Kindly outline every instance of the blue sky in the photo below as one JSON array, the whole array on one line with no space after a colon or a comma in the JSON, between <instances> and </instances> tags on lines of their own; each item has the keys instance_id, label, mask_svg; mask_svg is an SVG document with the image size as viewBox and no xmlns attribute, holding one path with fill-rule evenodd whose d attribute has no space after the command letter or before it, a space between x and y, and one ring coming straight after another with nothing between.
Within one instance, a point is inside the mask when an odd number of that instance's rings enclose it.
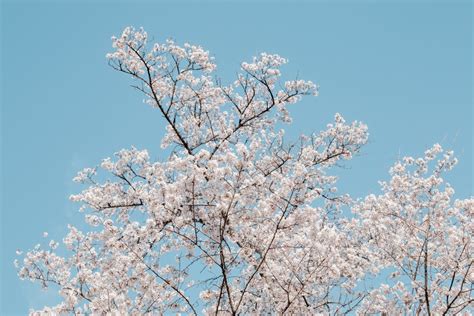
<instances>
[{"instance_id":1,"label":"blue sky","mask_svg":"<svg viewBox=\"0 0 474 316\"><path fill-rule=\"evenodd\" d=\"M312 80L320 85L320 97L307 99L291 108L295 123L287 128L290 137L323 129L338 111L348 120L361 120L369 125L370 142L356 158L341 172L340 189L357 197L378 190L377 180L387 179L389 166L401 155L419 155L435 142L455 151L461 162L447 178L457 191L457 197L464 198L473 195L472 6L471 1L322 1L290 2L266 1L216 2L102 1L38 1L32 2L7 0L1 4L1 76L1 256L1 315L25 314L30 307L40 307L55 300L54 293L43 292L39 286L19 281L12 264L16 248L27 249L44 242L42 231L49 231L51 239L62 240L68 223L82 222L82 215L77 213L78 206L68 201L69 195L82 189L70 180L82 167L93 166L122 148L133 146L149 149L153 157L160 158L159 142L165 126L158 113L142 103L143 97L131 88L129 78L112 70L106 63L105 54L111 50L110 37L129 25L142 26L158 41L171 37L182 43L186 41L204 46L215 56L219 74L225 82L231 81L241 62L260 52L278 53L291 61L283 70L287 75Z\"/></svg>"}]
</instances>

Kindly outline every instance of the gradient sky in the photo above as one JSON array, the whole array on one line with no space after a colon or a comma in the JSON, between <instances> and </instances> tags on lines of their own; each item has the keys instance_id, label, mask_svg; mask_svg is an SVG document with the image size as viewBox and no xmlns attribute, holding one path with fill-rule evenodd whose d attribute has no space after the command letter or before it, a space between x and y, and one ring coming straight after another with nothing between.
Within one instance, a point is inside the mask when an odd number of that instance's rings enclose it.
<instances>
[{"instance_id":1,"label":"gradient sky","mask_svg":"<svg viewBox=\"0 0 474 316\"><path fill-rule=\"evenodd\" d=\"M180 43L187 41L202 45L212 52L224 82L231 81L241 62L260 52L278 53L291 61L282 71L291 78L296 75L320 84L320 97L307 99L291 108L295 123L287 128L289 137L320 130L339 112L348 120L361 120L369 125L370 142L356 158L341 171L340 189L357 197L379 190L377 181L388 177L388 168L399 156L418 155L437 142L456 153L460 163L447 178L457 191L457 198L473 196L472 7L471 1L308 1L304 2L262 1L220 2L98 1L36 1L8 0L1 3L1 180L1 252L0 257L1 315L23 315L32 307L37 308L56 301L55 293L42 291L39 285L19 280L13 266L16 248L28 250L38 243L47 243L41 232L48 231L51 238L62 240L68 223L81 223L83 215L77 213L78 206L67 199L82 188L70 180L82 167L93 166L120 149L134 146L149 149L153 157L161 158L159 145L165 124L158 113L142 103L143 97L129 87L131 80L108 67L104 55L111 50L110 37L129 25L142 26L158 41L171 37Z\"/></svg>"}]
</instances>

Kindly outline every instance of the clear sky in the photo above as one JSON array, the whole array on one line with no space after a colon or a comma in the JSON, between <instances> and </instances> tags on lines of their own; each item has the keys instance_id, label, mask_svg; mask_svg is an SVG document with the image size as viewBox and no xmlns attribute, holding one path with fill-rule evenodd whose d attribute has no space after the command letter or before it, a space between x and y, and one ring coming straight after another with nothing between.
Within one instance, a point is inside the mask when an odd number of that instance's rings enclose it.
<instances>
[{"instance_id":1,"label":"clear sky","mask_svg":"<svg viewBox=\"0 0 474 316\"><path fill-rule=\"evenodd\" d=\"M229 83L242 61L260 52L278 53L291 61L283 70L287 75L312 80L320 85L320 97L307 99L291 108L295 123L286 129L290 137L323 129L337 111L350 120L361 120L369 125L370 142L356 158L341 172L340 190L359 197L378 190L377 180L387 179L389 166L400 156L419 154L436 142L455 152L461 161L448 178L460 199L473 195L472 6L471 1L287 1L194 2L124 1L38 1L6 0L1 4L1 97L1 267L1 315L25 314L31 307L41 307L55 301L55 293L42 292L39 286L18 279L13 264L16 248L29 249L37 243L45 243L41 233L48 230L51 238L62 240L68 223L81 223L83 215L77 213L78 206L67 199L82 188L71 181L76 172L84 167L93 166L120 149L134 146L149 149L153 157L160 157L159 143L165 126L158 113L142 103L143 96L129 87L131 80L107 66L105 54L111 50L110 37L129 25L142 26L158 41L171 37L181 43L186 41L202 45L211 51L218 64L218 73Z\"/></svg>"}]
</instances>

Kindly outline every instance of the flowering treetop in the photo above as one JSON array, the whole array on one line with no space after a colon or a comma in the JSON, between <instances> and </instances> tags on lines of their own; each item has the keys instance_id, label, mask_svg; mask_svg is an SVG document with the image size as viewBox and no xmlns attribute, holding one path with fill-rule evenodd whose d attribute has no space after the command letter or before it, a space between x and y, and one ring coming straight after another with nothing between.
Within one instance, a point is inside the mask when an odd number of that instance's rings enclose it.
<instances>
[{"instance_id":1,"label":"flowering treetop","mask_svg":"<svg viewBox=\"0 0 474 316\"><path fill-rule=\"evenodd\" d=\"M472 300L472 199L450 203L453 190L448 185L441 191L441 172L455 164L450 154L440 160L432 176L426 176L427 165L442 150L436 146L420 160L408 158L393 167L391 183L383 183L384 196L371 196L353 205L348 196L337 194L336 178L330 171L342 160L351 159L367 141L367 127L359 122L347 123L339 113L323 131L288 142L276 127L277 121L292 122L287 107L308 95L317 95L317 86L309 80L280 81L280 68L287 60L277 55L265 53L242 65L235 81L228 86L213 78L216 67L212 57L201 47L188 44L181 46L172 41L150 45L146 31L129 27L118 37L113 37L114 52L107 54L111 67L134 78L134 87L145 94L147 103L161 112L167 126L161 147L173 147L170 157L164 162L151 161L147 151L134 148L122 150L96 167L83 169L74 180L88 186L71 200L81 203L90 230L83 232L71 225L63 243L69 252L60 255L53 240L45 250L39 246L26 254L19 270L20 277L38 281L45 287L54 286L64 299L58 306L44 308L45 312L84 314L89 313L151 314L174 313L208 314L349 313L353 311L397 313L413 309L423 313L454 312L465 310ZM399 282L394 289L383 287L367 290L362 285L365 277L384 269L394 270ZM347 218L340 209L351 205L355 214ZM407 170L413 166L419 168L412 173Z\"/></svg>"}]
</instances>

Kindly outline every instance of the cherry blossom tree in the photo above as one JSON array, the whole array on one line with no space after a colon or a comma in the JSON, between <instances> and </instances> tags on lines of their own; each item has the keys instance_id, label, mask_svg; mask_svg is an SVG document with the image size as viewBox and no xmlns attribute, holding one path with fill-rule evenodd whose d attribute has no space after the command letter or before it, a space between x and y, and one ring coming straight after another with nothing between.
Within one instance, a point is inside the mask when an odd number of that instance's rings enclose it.
<instances>
[{"instance_id":1,"label":"cherry blossom tree","mask_svg":"<svg viewBox=\"0 0 474 316\"><path fill-rule=\"evenodd\" d=\"M466 309L472 300L472 229L473 199L451 202L453 190L442 182L441 172L454 164L450 153L440 161L432 175L425 178L428 162L442 150L436 146L421 160L406 159L392 168L392 182L383 185L384 195L372 196L356 203L347 195L338 194L336 187L337 177L330 174L333 168L356 155L368 139L367 127L360 122L346 123L339 113L323 131L291 141L286 140L279 124L292 122L287 108L305 96L317 95L318 87L310 81L298 80L282 81L280 67L288 61L277 55L264 53L241 65L241 70L234 82L226 85L214 77L216 66L211 55L201 47L187 44L180 46L170 40L160 44L148 44L146 31L127 27L120 37L112 37L114 51L106 56L113 68L133 78L134 88L144 94L147 103L162 114L167 129L160 146L169 151L169 158L162 162L152 161L147 151L133 148L122 150L96 167L83 169L74 180L87 185L81 193L71 196L71 200L79 202L89 228L84 232L71 225L63 242L64 250L53 240L45 249L38 245L17 262L19 276L58 290L63 299L61 303L38 312L85 314L91 313L146 314L180 313L195 314L331 314L416 311L420 313L454 313ZM361 286L366 276L390 268L398 282L392 290L386 286L368 290ZM344 212L353 205L353 216ZM413 174L408 171L413 165L418 168Z\"/></svg>"},{"instance_id":2,"label":"cherry blossom tree","mask_svg":"<svg viewBox=\"0 0 474 316\"><path fill-rule=\"evenodd\" d=\"M359 230L360 236L364 236L373 258L373 262L380 269L387 268L390 272L391 282L371 291L362 308L367 313L384 312L388 314L407 314L412 311L417 314L436 315L458 314L470 307L472 313L474 276L473 259L474 246L472 239L474 232L474 199L460 200L453 201L454 189L442 179L443 172L449 171L457 162L452 152L443 152L441 146L437 145L425 152L425 157L416 159L408 156L393 166L390 172L392 177L389 183L382 182L383 196L370 195L353 209L359 218L353 230Z\"/></svg>"}]
</instances>

